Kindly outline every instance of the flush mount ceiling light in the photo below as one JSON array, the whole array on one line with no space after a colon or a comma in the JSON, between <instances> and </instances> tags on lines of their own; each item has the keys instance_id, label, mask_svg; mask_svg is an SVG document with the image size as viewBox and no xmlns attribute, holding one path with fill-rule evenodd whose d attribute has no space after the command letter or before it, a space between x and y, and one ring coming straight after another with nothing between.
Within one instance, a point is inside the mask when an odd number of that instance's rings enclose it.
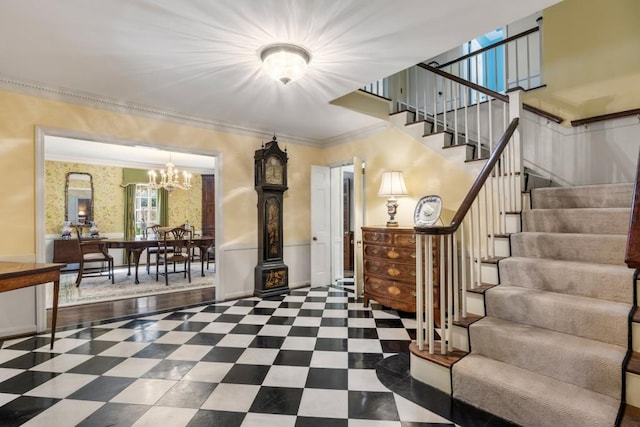
<instances>
[{"instance_id":1,"label":"flush mount ceiling light","mask_svg":"<svg viewBox=\"0 0 640 427\"><path fill-rule=\"evenodd\" d=\"M310 60L310 53L305 49L299 46L291 44L274 44L264 47L260 53L260 57L263 63L263 67L266 73L273 78L280 81L285 85L302 77Z\"/></svg>"}]
</instances>

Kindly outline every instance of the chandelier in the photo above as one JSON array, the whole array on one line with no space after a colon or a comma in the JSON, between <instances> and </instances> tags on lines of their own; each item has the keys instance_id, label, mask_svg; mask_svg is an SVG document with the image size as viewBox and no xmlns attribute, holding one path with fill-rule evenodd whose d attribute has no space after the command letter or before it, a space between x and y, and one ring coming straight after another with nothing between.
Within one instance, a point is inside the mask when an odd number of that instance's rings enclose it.
<instances>
[{"instance_id":1,"label":"chandelier","mask_svg":"<svg viewBox=\"0 0 640 427\"><path fill-rule=\"evenodd\" d=\"M160 170L159 173L153 170L148 171L149 179L149 187L155 189L163 188L170 192L177 188L178 189L188 190L192 187L191 180L192 174L182 170L182 181L180 178L180 173L173 163L170 161L164 166L166 166L164 170ZM160 178L160 181L157 180L159 174Z\"/></svg>"},{"instance_id":2,"label":"chandelier","mask_svg":"<svg viewBox=\"0 0 640 427\"><path fill-rule=\"evenodd\" d=\"M296 45L283 43L270 45L264 48L260 53L260 57L263 63L263 67L266 73L273 78L280 81L285 85L302 77L310 60L310 53L305 49Z\"/></svg>"}]
</instances>

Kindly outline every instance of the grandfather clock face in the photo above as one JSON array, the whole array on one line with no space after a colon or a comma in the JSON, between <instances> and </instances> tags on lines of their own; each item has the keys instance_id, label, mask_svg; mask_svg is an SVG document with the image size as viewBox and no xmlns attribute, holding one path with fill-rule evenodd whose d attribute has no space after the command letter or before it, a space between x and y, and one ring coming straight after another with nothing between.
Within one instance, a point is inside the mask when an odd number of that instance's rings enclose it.
<instances>
[{"instance_id":1,"label":"grandfather clock face","mask_svg":"<svg viewBox=\"0 0 640 427\"><path fill-rule=\"evenodd\" d=\"M284 181L284 177L283 164L279 156L272 155L267 157L265 161L265 183L273 185L283 185Z\"/></svg>"}]
</instances>

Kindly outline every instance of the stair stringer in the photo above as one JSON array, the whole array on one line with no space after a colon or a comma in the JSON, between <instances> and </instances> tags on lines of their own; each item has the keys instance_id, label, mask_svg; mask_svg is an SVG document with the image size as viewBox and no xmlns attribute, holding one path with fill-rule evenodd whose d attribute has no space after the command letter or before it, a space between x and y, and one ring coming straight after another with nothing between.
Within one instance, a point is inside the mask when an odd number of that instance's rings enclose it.
<instances>
[{"instance_id":1,"label":"stair stringer","mask_svg":"<svg viewBox=\"0 0 640 427\"><path fill-rule=\"evenodd\" d=\"M389 115L389 122L404 133L420 143L440 156L450 161L459 167L470 176L476 177L482 169L487 160L478 160L467 162L467 153L469 149L467 145L459 145L451 146L451 134L446 132L441 132L431 133L431 123L423 121L414 122L414 113L409 111L402 111Z\"/></svg>"}]
</instances>

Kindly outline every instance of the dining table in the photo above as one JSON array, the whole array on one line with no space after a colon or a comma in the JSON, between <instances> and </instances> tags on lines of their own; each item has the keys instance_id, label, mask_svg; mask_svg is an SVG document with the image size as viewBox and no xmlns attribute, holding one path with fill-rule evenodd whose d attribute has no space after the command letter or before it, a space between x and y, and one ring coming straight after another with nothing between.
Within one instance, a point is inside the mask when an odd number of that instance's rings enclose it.
<instances>
[{"instance_id":1,"label":"dining table","mask_svg":"<svg viewBox=\"0 0 640 427\"><path fill-rule=\"evenodd\" d=\"M144 250L151 247L158 247L164 240L156 237L146 236L148 237L138 236L134 238L110 238L102 240L108 248L120 248L125 250L125 255L127 262L127 275L131 276L131 263L133 260L135 275L135 283L139 284L138 274L140 257ZM208 258L208 250L215 242L214 236L195 236L191 238L191 245L199 248L200 252L201 272L201 276L205 277L204 270L204 266Z\"/></svg>"}]
</instances>

